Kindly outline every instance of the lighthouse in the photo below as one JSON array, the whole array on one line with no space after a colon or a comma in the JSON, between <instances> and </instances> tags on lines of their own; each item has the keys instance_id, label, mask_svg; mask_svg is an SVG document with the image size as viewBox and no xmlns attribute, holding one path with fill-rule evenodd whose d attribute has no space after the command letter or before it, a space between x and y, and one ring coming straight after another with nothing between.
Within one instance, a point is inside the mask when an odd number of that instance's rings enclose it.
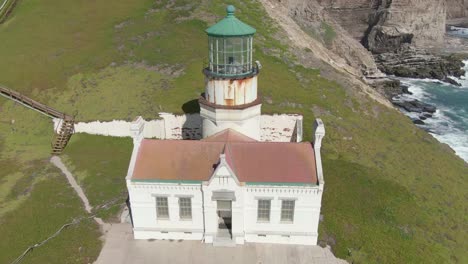
<instances>
[{"instance_id":1,"label":"lighthouse","mask_svg":"<svg viewBox=\"0 0 468 264\"><path fill-rule=\"evenodd\" d=\"M257 95L257 78L260 68L253 58L253 38L256 30L235 17L235 7L227 6L227 16L207 30L209 49L207 62L203 70L205 77L205 91L199 100L202 123L203 140L174 140L174 138L156 139L145 138L150 131L145 130L145 121L140 117L132 123L131 129L134 145L126 179L134 234L134 239L189 240L199 240L221 246L232 246L247 243L272 243L302 245L317 245L318 229L324 183L320 149L325 130L322 120L316 120L314 142L297 142L302 132L302 122L284 122L284 116L262 116L262 127L271 120L289 124L285 126L268 125L260 130L261 103ZM163 131L182 131L177 122L164 122ZM288 138L278 132L292 132Z\"/></svg>"},{"instance_id":2,"label":"lighthouse","mask_svg":"<svg viewBox=\"0 0 468 264\"><path fill-rule=\"evenodd\" d=\"M237 131L256 140L260 140L260 128L261 102L257 94L257 77L259 73L259 63L253 63L253 39L256 29L235 18L235 6L229 5L226 10L228 15L217 23L205 30L208 36L208 62L203 71L205 78L205 91L199 100L200 112L203 122L203 128L202 133L204 138L229 128Z\"/></svg>"}]
</instances>

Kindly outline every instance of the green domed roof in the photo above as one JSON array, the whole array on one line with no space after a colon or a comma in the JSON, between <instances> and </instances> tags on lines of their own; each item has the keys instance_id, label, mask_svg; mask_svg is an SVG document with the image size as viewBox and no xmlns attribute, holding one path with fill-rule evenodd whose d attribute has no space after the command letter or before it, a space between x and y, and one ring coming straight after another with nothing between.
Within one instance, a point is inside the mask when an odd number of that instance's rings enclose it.
<instances>
[{"instance_id":1,"label":"green domed roof","mask_svg":"<svg viewBox=\"0 0 468 264\"><path fill-rule=\"evenodd\" d=\"M256 29L248 25L236 18L234 14L235 10L235 6L230 5L226 8L227 16L220 21L214 25L204 31L210 36L223 37L228 37L241 36L252 35L256 33Z\"/></svg>"}]
</instances>

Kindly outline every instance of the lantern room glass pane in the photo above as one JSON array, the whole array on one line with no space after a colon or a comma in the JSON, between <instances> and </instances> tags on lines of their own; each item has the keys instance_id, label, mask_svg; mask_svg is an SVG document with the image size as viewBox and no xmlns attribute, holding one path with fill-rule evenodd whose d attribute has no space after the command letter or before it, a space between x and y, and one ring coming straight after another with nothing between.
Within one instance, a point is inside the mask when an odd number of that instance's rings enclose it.
<instances>
[{"instance_id":1,"label":"lantern room glass pane","mask_svg":"<svg viewBox=\"0 0 468 264\"><path fill-rule=\"evenodd\" d=\"M219 75L227 75L231 76L236 75L243 75L252 72L251 44L252 40L252 36L246 36L242 37L209 37L209 70Z\"/></svg>"}]
</instances>

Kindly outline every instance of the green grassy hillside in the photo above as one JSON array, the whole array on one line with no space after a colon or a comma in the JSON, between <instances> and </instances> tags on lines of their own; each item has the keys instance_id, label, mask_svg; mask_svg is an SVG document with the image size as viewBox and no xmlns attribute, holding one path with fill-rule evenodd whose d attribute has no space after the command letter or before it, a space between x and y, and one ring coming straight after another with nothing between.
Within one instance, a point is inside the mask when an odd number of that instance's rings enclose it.
<instances>
[{"instance_id":1,"label":"green grassy hillside","mask_svg":"<svg viewBox=\"0 0 468 264\"><path fill-rule=\"evenodd\" d=\"M255 57L264 66L259 78L259 89L265 101L263 108L264 113L300 113L304 115L306 139L311 140L311 128L314 118L319 117L325 121L327 133L323 143L325 187L319 240L331 245L336 255L358 263L468 263L466 233L468 220L466 215L468 166L448 148L412 124L410 120L395 110L389 109L363 95L354 87L342 87L337 82L320 77L320 69L309 69L298 65L288 46L282 40L284 35L256 1L236 1L237 16L258 29L255 41ZM202 66L206 56L207 42L203 29L225 15L223 1L154 1L146 0L56 1L21 0L6 22L0 26L0 82L52 106L77 116L80 120L132 119L136 114L154 118L159 111L183 113L182 105L196 98L203 90ZM30 172L44 170L48 163L52 123L46 118L0 97L0 224L17 238L7 245L0 243L0 263L9 262L23 251L26 245L45 237L53 228L70 216L84 213L78 202L70 203L66 214L27 209L36 203L47 203L52 208L61 207L60 190L68 188L62 177ZM79 135L73 138L64 158L95 205L120 197L125 188L126 161L131 151L131 140ZM85 258L78 249L84 242L94 246L84 254L90 258L98 256L99 246L95 223L83 223L83 235L76 236L73 230L63 232L64 245L50 244L55 251L39 248L27 260L33 262L56 254L57 258L46 259L48 263L64 263L58 257L68 254L71 262L83 263ZM29 223L15 218L27 214L39 224L44 223L47 228L23 229ZM68 190L67 199L78 199Z\"/></svg>"}]
</instances>

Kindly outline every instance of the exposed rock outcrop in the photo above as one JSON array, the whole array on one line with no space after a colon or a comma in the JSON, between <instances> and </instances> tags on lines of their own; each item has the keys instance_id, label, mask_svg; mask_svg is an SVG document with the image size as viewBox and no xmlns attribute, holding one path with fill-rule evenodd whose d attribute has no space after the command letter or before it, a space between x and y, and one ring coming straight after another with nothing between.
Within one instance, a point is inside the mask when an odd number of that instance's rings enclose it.
<instances>
[{"instance_id":1,"label":"exposed rock outcrop","mask_svg":"<svg viewBox=\"0 0 468 264\"><path fill-rule=\"evenodd\" d=\"M468 14L468 0L446 0L447 4L447 18L450 19L466 17Z\"/></svg>"},{"instance_id":2,"label":"exposed rock outcrop","mask_svg":"<svg viewBox=\"0 0 468 264\"><path fill-rule=\"evenodd\" d=\"M439 17L434 17L442 14L446 9L446 18L451 19L468 17L468 0L420 0L418 1L410 0L332 0L316 0L326 11L331 17L347 30L350 35L360 41L370 32L369 26L375 23L375 19L382 15L386 17L387 22L391 27L404 25L405 28L413 24L416 31L411 33L419 35L420 28L426 24L434 22L438 23L437 29L442 30L441 25L442 21ZM445 2L445 8L441 5ZM436 34L444 34L442 31ZM390 13L391 18L387 17ZM417 16L419 13L421 17Z\"/></svg>"},{"instance_id":3,"label":"exposed rock outcrop","mask_svg":"<svg viewBox=\"0 0 468 264\"><path fill-rule=\"evenodd\" d=\"M374 53L379 53L394 52L401 48L402 46L406 44L410 45L413 40L414 34L410 32L405 29L399 29L395 27L391 27L377 25L372 28L370 32L367 36L365 44L368 48L368 49Z\"/></svg>"},{"instance_id":4,"label":"exposed rock outcrop","mask_svg":"<svg viewBox=\"0 0 468 264\"><path fill-rule=\"evenodd\" d=\"M345 63L360 71L366 76L376 76L381 75L370 52L368 51L332 18L328 14L315 0L286 0L281 3L287 8L289 15L303 30L321 41L323 46L336 54L345 60Z\"/></svg>"},{"instance_id":5,"label":"exposed rock outcrop","mask_svg":"<svg viewBox=\"0 0 468 264\"><path fill-rule=\"evenodd\" d=\"M387 52L392 49L397 49L400 44L409 43L417 47L438 45L442 44L445 31L446 7L446 0L317 0L333 18L354 37L366 45L372 52Z\"/></svg>"},{"instance_id":6,"label":"exposed rock outcrop","mask_svg":"<svg viewBox=\"0 0 468 264\"><path fill-rule=\"evenodd\" d=\"M393 103L409 112L422 113L427 113L425 118L427 118L428 113L430 115L431 115L437 111L435 110L437 110L435 106L429 104L423 103L417 100L406 101L400 100L393 100Z\"/></svg>"},{"instance_id":7,"label":"exposed rock outcrop","mask_svg":"<svg viewBox=\"0 0 468 264\"><path fill-rule=\"evenodd\" d=\"M379 68L382 72L396 76L422 78L434 78L454 84L456 83L447 76L459 76L463 74L461 61L453 58L445 57L427 52L428 48L439 48L444 45L446 25L447 7L449 7L449 16L456 16L464 15L468 0L317 0L326 13L358 40L370 51L374 54ZM388 86L383 82L383 86L379 83L378 90L388 97Z\"/></svg>"},{"instance_id":8,"label":"exposed rock outcrop","mask_svg":"<svg viewBox=\"0 0 468 264\"><path fill-rule=\"evenodd\" d=\"M455 84L455 80L449 78L449 76L454 76L459 77L464 75L463 64L461 60L454 56L435 55L425 50L413 48L409 46L405 46L394 52L384 53L375 55L376 61L380 70L388 74L404 77L421 78L427 78L438 79L445 82Z\"/></svg>"},{"instance_id":9,"label":"exposed rock outcrop","mask_svg":"<svg viewBox=\"0 0 468 264\"><path fill-rule=\"evenodd\" d=\"M363 92L380 103L391 108L391 103L364 82L366 76L375 78L384 76L377 68L371 53L364 48L359 42L354 39L343 29L327 16L322 7L314 0L260 0L270 17L274 19L281 27L282 33L286 37L281 37L288 41L293 48L291 51L297 56L299 62L306 67L321 68L321 75L334 80L347 88L347 92L352 93L358 96L362 96ZM342 56L338 51L337 43L345 43L341 50L348 53L351 56ZM322 38L328 32L335 32L332 38ZM343 40L338 42L338 38ZM356 58L355 62L352 58Z\"/></svg>"},{"instance_id":10,"label":"exposed rock outcrop","mask_svg":"<svg viewBox=\"0 0 468 264\"><path fill-rule=\"evenodd\" d=\"M367 80L369 85L371 86L378 92L390 101L395 97L404 93L405 93L404 89L399 80L387 78L380 78L378 79L371 79Z\"/></svg>"},{"instance_id":11,"label":"exposed rock outcrop","mask_svg":"<svg viewBox=\"0 0 468 264\"><path fill-rule=\"evenodd\" d=\"M413 113L411 119L414 124L422 126L422 128L429 132L434 133L429 128L424 126L427 119L432 118L434 114L437 110L435 106L422 102L418 100L406 100L398 96L391 100L393 104L407 112Z\"/></svg>"},{"instance_id":12,"label":"exposed rock outcrop","mask_svg":"<svg viewBox=\"0 0 468 264\"><path fill-rule=\"evenodd\" d=\"M415 47L429 47L442 45L444 40L446 19L446 5L445 0L383 0L374 14L371 14L369 21L369 30L364 43L372 52L377 53L393 51L398 49L405 44L410 44Z\"/></svg>"},{"instance_id":13,"label":"exposed rock outcrop","mask_svg":"<svg viewBox=\"0 0 468 264\"><path fill-rule=\"evenodd\" d=\"M317 1L333 19L339 23L352 37L360 41L364 38L369 27L369 21L370 15L375 13L379 6L380 1L372 0L351 0L353 1L345 0L317 0Z\"/></svg>"},{"instance_id":14,"label":"exposed rock outcrop","mask_svg":"<svg viewBox=\"0 0 468 264\"><path fill-rule=\"evenodd\" d=\"M359 79L364 80L383 96L389 99L404 92L400 86L393 80L382 78L381 72L396 76L422 78L432 78L451 83L455 82L449 76L460 76L464 74L461 60L427 52L427 47L437 47L444 43L446 15L446 0L262 0L271 16L278 20L285 28L289 35L290 39L297 38L297 43L305 42L302 48L337 69L351 74ZM297 52L298 57L306 57L301 52ZM307 33L311 38L305 37L303 33Z\"/></svg>"}]
</instances>

